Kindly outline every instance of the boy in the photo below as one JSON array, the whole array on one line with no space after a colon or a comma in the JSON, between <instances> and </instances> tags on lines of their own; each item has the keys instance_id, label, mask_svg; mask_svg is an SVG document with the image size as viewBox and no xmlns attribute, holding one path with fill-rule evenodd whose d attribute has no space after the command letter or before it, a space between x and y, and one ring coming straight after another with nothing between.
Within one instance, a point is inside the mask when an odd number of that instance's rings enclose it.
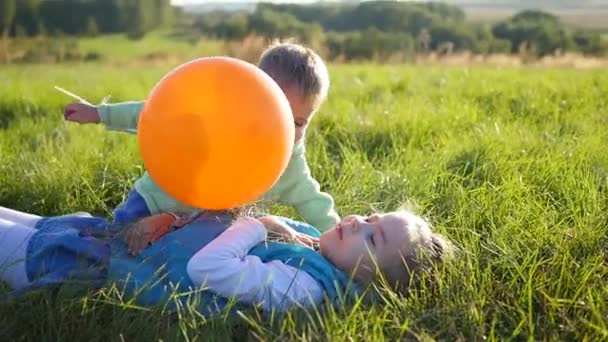
<instances>
[{"instance_id":1,"label":"boy","mask_svg":"<svg viewBox=\"0 0 608 342\"><path fill-rule=\"evenodd\" d=\"M304 136L310 122L326 98L329 87L329 76L325 63L314 51L298 44L277 42L273 44L262 53L258 66L275 80L284 92L290 104L294 118L295 138L293 153L288 166L276 184L261 198L293 206L303 219L323 232L332 227L340 220L335 210L333 198L328 194L320 191L319 183L311 176L305 155ZM125 202L114 211L114 223L122 225L133 222L143 217L163 212L180 211L192 211L197 209L180 203L157 186L147 172L136 183ZM102 123L111 130L132 132L136 130L139 116L145 102L127 102L115 104L106 104L96 107L81 103L68 104L65 109L65 120L81 123Z\"/></svg>"}]
</instances>

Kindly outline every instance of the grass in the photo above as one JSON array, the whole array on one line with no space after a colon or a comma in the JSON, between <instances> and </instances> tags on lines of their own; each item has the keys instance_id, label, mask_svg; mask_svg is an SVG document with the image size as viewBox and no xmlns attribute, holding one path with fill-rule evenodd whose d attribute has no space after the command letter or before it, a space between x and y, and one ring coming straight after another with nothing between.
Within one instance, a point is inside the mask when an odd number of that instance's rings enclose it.
<instances>
[{"instance_id":1,"label":"grass","mask_svg":"<svg viewBox=\"0 0 608 342\"><path fill-rule=\"evenodd\" d=\"M608 133L608 72L602 70L582 71L563 69L416 66L332 65L332 88L329 99L315 119L307 137L307 155L313 173L323 188L334 196L341 215L393 209L408 201L465 251L459 260L441 272L437 285L406 298L387 293L374 304L348 306L319 315L301 310L273 319L248 311L241 316L205 320L188 311L177 315L131 307L124 302L113 302L108 290L75 297L62 289L37 292L19 300L10 300L6 290L0 303L0 335L15 340L270 340L480 340L607 340L608 336L608 157L605 149ZM84 210L108 216L143 170L134 136L107 132L96 126L76 126L62 121L61 107L70 100L51 88L56 83L95 102L112 93L114 101L145 98L147 91L171 66L155 68L133 66L120 69L101 64L4 66L0 71L0 205L45 215Z\"/></svg>"},{"instance_id":2,"label":"grass","mask_svg":"<svg viewBox=\"0 0 608 342\"><path fill-rule=\"evenodd\" d=\"M203 39L201 37L175 36L174 39L166 39L175 33L165 31L155 31L146 35L145 39L137 40L127 40L123 34L109 35L78 39L79 46L83 51L100 53L110 61L126 63L135 59L150 59L165 60L171 57L178 57L181 61L195 58L202 55L213 55L220 54L224 44L220 41Z\"/></svg>"},{"instance_id":3,"label":"grass","mask_svg":"<svg viewBox=\"0 0 608 342\"><path fill-rule=\"evenodd\" d=\"M68 36L56 37L40 37L12 39L0 45L0 63L5 63L4 57L9 55L12 62L38 63L49 63L57 61L101 61L105 64L117 67L146 65L151 66L158 66L170 64L175 64L201 56L222 54L230 44L217 40L207 39L203 37L185 33L179 33L166 30L159 30L146 34L145 39L135 40L130 40L123 34L112 34L93 37L82 37L76 38Z\"/></svg>"}]
</instances>

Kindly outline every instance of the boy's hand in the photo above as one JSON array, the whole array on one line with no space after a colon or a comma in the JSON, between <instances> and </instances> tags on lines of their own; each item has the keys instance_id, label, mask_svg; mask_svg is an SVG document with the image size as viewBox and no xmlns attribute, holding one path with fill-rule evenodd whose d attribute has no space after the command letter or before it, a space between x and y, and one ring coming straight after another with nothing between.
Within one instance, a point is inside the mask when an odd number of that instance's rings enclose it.
<instances>
[{"instance_id":1,"label":"boy's hand","mask_svg":"<svg viewBox=\"0 0 608 342\"><path fill-rule=\"evenodd\" d=\"M171 214L160 214L141 219L141 220L134 224L126 233L125 239L128 245L128 250L130 254L137 255L152 243L159 239L168 233L172 224L177 220Z\"/></svg>"},{"instance_id":2,"label":"boy's hand","mask_svg":"<svg viewBox=\"0 0 608 342\"><path fill-rule=\"evenodd\" d=\"M296 231L295 230L279 220L271 216L265 216L257 218L257 220L263 223L267 230L272 233L277 234L288 242L302 244L308 247L312 248L314 244L319 242L319 239L310 236Z\"/></svg>"},{"instance_id":3,"label":"boy's hand","mask_svg":"<svg viewBox=\"0 0 608 342\"><path fill-rule=\"evenodd\" d=\"M82 124L91 123L100 123L100 118L97 107L82 103L71 103L66 106L64 112L64 116L65 120L70 121L77 122Z\"/></svg>"}]
</instances>

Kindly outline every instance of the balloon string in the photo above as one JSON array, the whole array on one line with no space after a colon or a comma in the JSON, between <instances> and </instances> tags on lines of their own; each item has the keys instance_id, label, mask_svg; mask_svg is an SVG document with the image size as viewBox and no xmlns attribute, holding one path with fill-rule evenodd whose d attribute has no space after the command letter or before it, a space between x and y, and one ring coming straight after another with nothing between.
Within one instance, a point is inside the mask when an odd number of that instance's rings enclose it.
<instances>
[{"instance_id":1,"label":"balloon string","mask_svg":"<svg viewBox=\"0 0 608 342\"><path fill-rule=\"evenodd\" d=\"M64 94L69 96L77 100L81 103L93 106L95 105L93 105L82 97L75 94L65 89L58 86L54 86L55 89L63 93ZM101 100L101 105L106 104L109 100L112 97L109 95L105 97L104 97L102 101Z\"/></svg>"}]
</instances>

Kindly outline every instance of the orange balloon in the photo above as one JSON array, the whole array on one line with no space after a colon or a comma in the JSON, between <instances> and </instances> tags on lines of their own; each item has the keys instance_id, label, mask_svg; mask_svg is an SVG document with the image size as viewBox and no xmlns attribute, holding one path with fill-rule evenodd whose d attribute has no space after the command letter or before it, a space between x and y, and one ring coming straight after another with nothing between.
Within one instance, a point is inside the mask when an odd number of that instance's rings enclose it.
<instances>
[{"instance_id":1,"label":"orange balloon","mask_svg":"<svg viewBox=\"0 0 608 342\"><path fill-rule=\"evenodd\" d=\"M274 185L287 166L292 152L295 131L289 102L277 83L259 68L249 63L228 57L211 57L197 59L180 66L165 76L152 90L141 113L138 125L138 143L145 166L153 180L165 191L179 201L190 206L206 209L221 209L232 208L249 203L260 197Z\"/></svg>"}]
</instances>

